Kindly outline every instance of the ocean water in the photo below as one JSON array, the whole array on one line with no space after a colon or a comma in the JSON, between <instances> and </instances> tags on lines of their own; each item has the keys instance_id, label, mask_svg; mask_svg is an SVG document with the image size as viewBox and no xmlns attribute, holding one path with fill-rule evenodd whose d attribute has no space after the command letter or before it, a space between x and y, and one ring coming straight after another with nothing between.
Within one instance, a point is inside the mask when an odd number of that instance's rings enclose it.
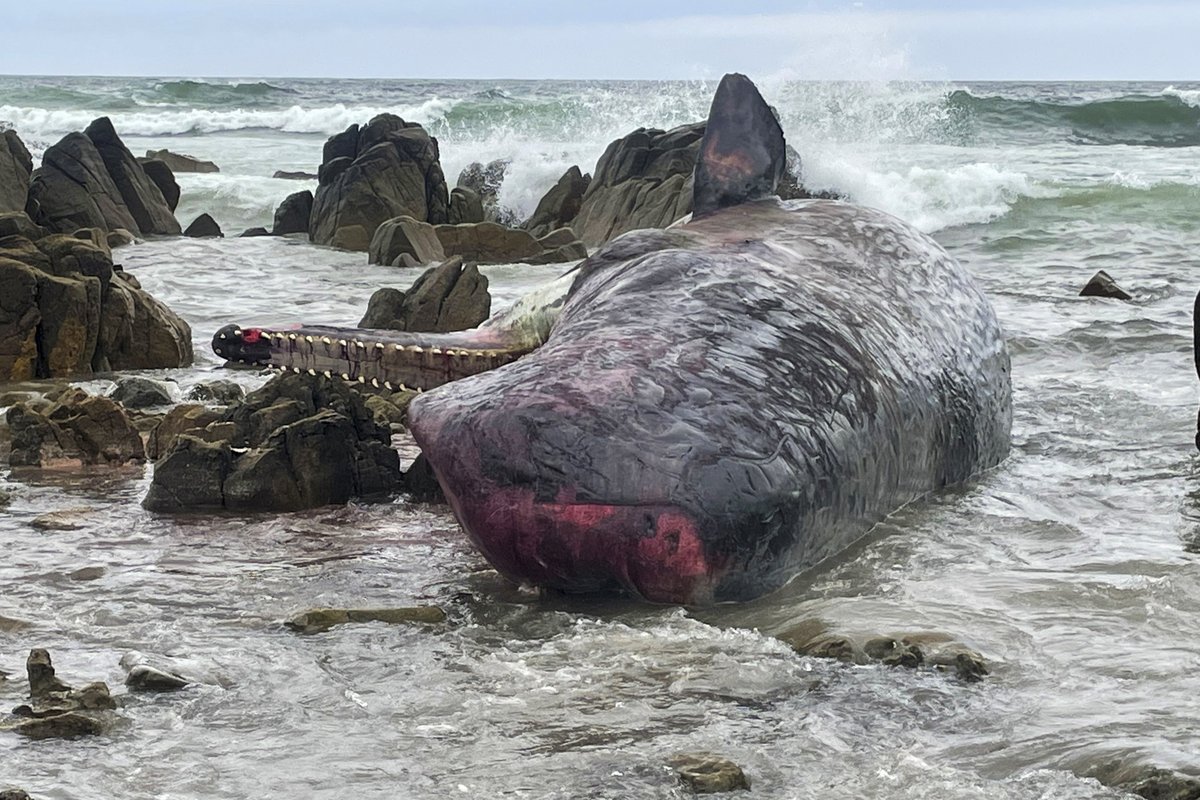
<instances>
[{"instance_id":1,"label":"ocean water","mask_svg":"<svg viewBox=\"0 0 1200 800\"><path fill-rule=\"evenodd\" d=\"M1200 281L1200 84L763 83L803 161L804 183L892 213L931 233L980 279L999 311L1013 354L1015 419L1012 457L977 480L896 512L852 556L757 603L696 611L538 596L504 584L472 550L445 509L396 501L283 515L160 517L139 508L150 473L2 475L16 500L0 517L0 615L29 621L29 628L0 632L0 669L20 673L29 647L48 646L67 681L122 680L118 659L131 650L180 659L202 682L179 695L130 696L113 731L92 741L30 743L0 733L0 784L21 784L37 797L224 798L295 795L313 797L685 798L661 763L674 751L715 750L744 765L760 798L1120 798L1087 776L1110 763L1150 765L1199 775L1194 729L1200 709L1200 645L1195 634L1200 601L1200 495L1193 442L1198 381L1191 360L1191 305ZM64 134L107 114L134 153L165 147L217 162L219 175L181 175L181 222L209 211L228 233L270 222L274 206L311 182L271 179L275 170L315 170L325 137L386 110L426 125L438 138L449 181L471 160L511 159L500 202L524 216L569 165L589 171L609 141L639 126L667 127L704 118L713 87L705 83L112 79L0 77L0 122L15 127L37 156ZM224 371L206 343L226 322L354 324L377 287L408 285L417 275L294 239L156 240L117 251L126 269L194 325L197 365L163 373L184 391ZM994 670L974 685L929 672L850 666L798 657L771 635L814 616L845 632L944 631L984 653ZM444 631L362 625L302 638L279 623L305 607L399 605L436 601L452 615ZM558 271L555 267L487 267L497 308ZM1127 303L1077 297L1080 287L1102 268L1135 296ZM80 529L45 533L29 525L39 513L82 508ZM100 579L79 582L71 571L102 565ZM256 372L233 372L249 388L265 380ZM0 704L20 701L0 683Z\"/></svg>"}]
</instances>

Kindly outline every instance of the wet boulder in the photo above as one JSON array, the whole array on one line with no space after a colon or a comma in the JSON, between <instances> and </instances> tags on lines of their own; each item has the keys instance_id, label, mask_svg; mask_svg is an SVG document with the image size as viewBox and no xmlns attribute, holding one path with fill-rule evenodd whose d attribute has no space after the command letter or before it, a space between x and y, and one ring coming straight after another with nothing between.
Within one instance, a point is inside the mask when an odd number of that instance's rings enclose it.
<instances>
[{"instance_id":1,"label":"wet boulder","mask_svg":"<svg viewBox=\"0 0 1200 800\"><path fill-rule=\"evenodd\" d=\"M30 179L33 168L32 156L14 130L0 130L0 213L21 212L25 210Z\"/></svg>"},{"instance_id":2,"label":"wet boulder","mask_svg":"<svg viewBox=\"0 0 1200 800\"><path fill-rule=\"evenodd\" d=\"M244 389L238 384L229 380L220 379L197 384L188 392L187 399L212 405L228 406L243 399L245 395Z\"/></svg>"},{"instance_id":3,"label":"wet boulder","mask_svg":"<svg viewBox=\"0 0 1200 800\"><path fill-rule=\"evenodd\" d=\"M89 137L77 132L68 135L45 151L42 165L32 173L29 190L30 205L38 210L34 221L49 229L65 233L84 227L99 227L106 231L122 228L141 236L141 231L105 166L103 158Z\"/></svg>"},{"instance_id":4,"label":"wet boulder","mask_svg":"<svg viewBox=\"0 0 1200 800\"><path fill-rule=\"evenodd\" d=\"M458 186L450 191L448 220L448 224L456 224L481 222L485 220L484 209L479 195L472 189L462 186Z\"/></svg>"},{"instance_id":5,"label":"wet boulder","mask_svg":"<svg viewBox=\"0 0 1200 800\"><path fill-rule=\"evenodd\" d=\"M26 403L19 403L8 409L6 416L12 439L9 462L12 467L50 467L64 465L96 465L119 466L145 462L145 450L140 433L122 408L108 397L89 395L78 388L65 393L49 407L39 410Z\"/></svg>"},{"instance_id":6,"label":"wet boulder","mask_svg":"<svg viewBox=\"0 0 1200 800\"><path fill-rule=\"evenodd\" d=\"M308 233L313 201L313 195L311 191L306 190L289 195L275 211L272 229L273 235L284 235L296 233Z\"/></svg>"},{"instance_id":7,"label":"wet boulder","mask_svg":"<svg viewBox=\"0 0 1200 800\"><path fill-rule=\"evenodd\" d=\"M480 273L475 265L464 265L462 258L454 257L424 272L406 292L388 288L378 290L372 297L360 327L421 332L448 332L474 328L490 316L490 297L487 278Z\"/></svg>"},{"instance_id":8,"label":"wet boulder","mask_svg":"<svg viewBox=\"0 0 1200 800\"><path fill-rule=\"evenodd\" d=\"M218 223L207 213L201 213L183 232L184 236L195 238L223 238L224 235Z\"/></svg>"},{"instance_id":9,"label":"wet boulder","mask_svg":"<svg viewBox=\"0 0 1200 800\"><path fill-rule=\"evenodd\" d=\"M19 236L29 240L35 241L45 236L48 232L40 226L35 224L29 216L23 211L12 211L10 212L0 212L0 239L12 236Z\"/></svg>"},{"instance_id":10,"label":"wet boulder","mask_svg":"<svg viewBox=\"0 0 1200 800\"><path fill-rule=\"evenodd\" d=\"M586 246L597 246L628 230L666 227L691 211L692 175L706 122L680 126L669 131L640 128L610 144L597 163L593 177L580 201L579 212L570 223Z\"/></svg>"},{"instance_id":11,"label":"wet boulder","mask_svg":"<svg viewBox=\"0 0 1200 800\"><path fill-rule=\"evenodd\" d=\"M751 784L741 767L731 760L712 753L682 753L671 757L668 762L684 786L696 794L719 793L751 789Z\"/></svg>"},{"instance_id":12,"label":"wet boulder","mask_svg":"<svg viewBox=\"0 0 1200 800\"><path fill-rule=\"evenodd\" d=\"M243 233L238 234L237 238L248 238L264 237L272 235L265 227L253 227L243 230Z\"/></svg>"},{"instance_id":13,"label":"wet boulder","mask_svg":"<svg viewBox=\"0 0 1200 800\"><path fill-rule=\"evenodd\" d=\"M569 225L579 213L583 197L591 181L591 176L582 174L578 166L572 166L547 193L539 202L531 218L522 226L535 237L540 238L554 231Z\"/></svg>"},{"instance_id":14,"label":"wet boulder","mask_svg":"<svg viewBox=\"0 0 1200 800\"><path fill-rule=\"evenodd\" d=\"M369 248L369 264L400 265L398 260L402 254L408 254L418 265L443 261L446 257L440 240L434 226L408 216L399 216L384 222L379 226L372 238Z\"/></svg>"},{"instance_id":15,"label":"wet boulder","mask_svg":"<svg viewBox=\"0 0 1200 800\"><path fill-rule=\"evenodd\" d=\"M156 159L145 159L138 159L146 175L158 188L163 196L168 208L173 212L178 206L181 194L181 190L173 172L166 162Z\"/></svg>"},{"instance_id":16,"label":"wet boulder","mask_svg":"<svg viewBox=\"0 0 1200 800\"><path fill-rule=\"evenodd\" d=\"M110 252L114 249L132 244L136 241L135 237L128 231L118 228L108 233L105 240Z\"/></svg>"},{"instance_id":17,"label":"wet boulder","mask_svg":"<svg viewBox=\"0 0 1200 800\"><path fill-rule=\"evenodd\" d=\"M211 424L219 420L221 414L200 404L181 404L170 409L150 431L146 441L146 456L155 462L168 452L177 437L182 434L201 431Z\"/></svg>"},{"instance_id":18,"label":"wet boulder","mask_svg":"<svg viewBox=\"0 0 1200 800\"><path fill-rule=\"evenodd\" d=\"M443 610L435 606L417 606L411 607L360 609L318 608L305 611L290 618L285 624L289 628L300 633L319 633L343 624L378 622L389 624L405 624L436 625L446 622L447 616Z\"/></svg>"},{"instance_id":19,"label":"wet boulder","mask_svg":"<svg viewBox=\"0 0 1200 800\"><path fill-rule=\"evenodd\" d=\"M172 402L172 392L168 385L162 382L138 376L128 376L118 379L109 396L127 409L141 409L156 406L167 405Z\"/></svg>"},{"instance_id":20,"label":"wet boulder","mask_svg":"<svg viewBox=\"0 0 1200 800\"><path fill-rule=\"evenodd\" d=\"M178 154L165 149L159 150L148 150L145 157L149 160L158 160L165 164L175 173L219 173L219 168L215 163L197 158L186 154Z\"/></svg>"},{"instance_id":21,"label":"wet boulder","mask_svg":"<svg viewBox=\"0 0 1200 800\"><path fill-rule=\"evenodd\" d=\"M304 171L286 171L278 170L271 176L276 179L291 180L314 180L318 179L318 175Z\"/></svg>"},{"instance_id":22,"label":"wet boulder","mask_svg":"<svg viewBox=\"0 0 1200 800\"><path fill-rule=\"evenodd\" d=\"M458 256L469 262L483 264L516 263L545 264L572 260L586 256L586 248L580 243L573 241L566 248L556 239L546 246L527 231L517 228L507 228L492 222L435 226L435 231L446 256Z\"/></svg>"},{"instance_id":23,"label":"wet boulder","mask_svg":"<svg viewBox=\"0 0 1200 800\"><path fill-rule=\"evenodd\" d=\"M1092 277L1079 293L1080 297L1097 297L1127 301L1132 299L1132 295L1122 289L1106 271L1100 270Z\"/></svg>"},{"instance_id":24,"label":"wet boulder","mask_svg":"<svg viewBox=\"0 0 1200 800\"><path fill-rule=\"evenodd\" d=\"M353 497L380 495L394 490L399 483L399 458L390 445L390 430L376 421L360 394L338 379L285 373L223 412L219 420L192 434L179 434L155 467L152 484L143 504L154 511L180 511L198 508L285 511L346 502Z\"/></svg>"},{"instance_id":25,"label":"wet boulder","mask_svg":"<svg viewBox=\"0 0 1200 800\"><path fill-rule=\"evenodd\" d=\"M141 235L180 235L180 226L163 194L154 181L149 178L142 166L122 142L108 117L100 117L92 122L85 131L85 135L92 140L123 200L137 224L137 228L127 228Z\"/></svg>"},{"instance_id":26,"label":"wet boulder","mask_svg":"<svg viewBox=\"0 0 1200 800\"><path fill-rule=\"evenodd\" d=\"M312 242L353 250L367 251L378 227L387 220L406 215L420 221L443 224L448 218L448 193L440 163L437 143L419 124L409 123L394 115L382 114L360 129L356 125L328 140L310 218L309 233Z\"/></svg>"}]
</instances>

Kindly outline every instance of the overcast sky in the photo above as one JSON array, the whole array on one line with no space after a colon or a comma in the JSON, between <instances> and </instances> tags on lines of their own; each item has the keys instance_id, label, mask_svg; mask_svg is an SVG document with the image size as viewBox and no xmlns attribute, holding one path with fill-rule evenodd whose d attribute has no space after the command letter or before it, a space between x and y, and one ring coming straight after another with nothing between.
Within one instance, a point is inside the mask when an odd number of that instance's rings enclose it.
<instances>
[{"instance_id":1,"label":"overcast sky","mask_svg":"<svg viewBox=\"0 0 1200 800\"><path fill-rule=\"evenodd\" d=\"M603 0L230 0L9 0L4 11L5 37L0 53L0 74L76 74L80 75L521 78L710 78L732 71L806 79L1200 79L1200 2L1105 3L1076 0L957 2L930 0L759 0Z\"/></svg>"}]
</instances>

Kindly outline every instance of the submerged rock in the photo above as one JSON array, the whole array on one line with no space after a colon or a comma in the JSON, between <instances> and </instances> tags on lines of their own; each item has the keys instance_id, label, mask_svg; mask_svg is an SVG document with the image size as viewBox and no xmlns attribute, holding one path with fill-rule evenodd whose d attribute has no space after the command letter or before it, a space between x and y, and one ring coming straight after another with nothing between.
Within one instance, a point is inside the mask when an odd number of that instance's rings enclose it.
<instances>
[{"instance_id":1,"label":"submerged rock","mask_svg":"<svg viewBox=\"0 0 1200 800\"><path fill-rule=\"evenodd\" d=\"M352 609L320 608L308 610L293 617L285 623L289 628L302 633L313 633L322 632L339 625L353 623L381 622L391 624L423 624L427 625L444 623L447 618L443 610L435 606L417 606L412 607L365 609Z\"/></svg>"},{"instance_id":2,"label":"submerged rock","mask_svg":"<svg viewBox=\"0 0 1200 800\"><path fill-rule=\"evenodd\" d=\"M1093 276L1080 292L1079 297L1098 297L1121 300L1131 300L1132 296L1120 287L1106 271L1100 270Z\"/></svg>"},{"instance_id":3,"label":"submerged rock","mask_svg":"<svg viewBox=\"0 0 1200 800\"><path fill-rule=\"evenodd\" d=\"M1088 772L1088 776L1096 779L1106 786L1150 800L1200 800L1200 778L1152 766L1115 761Z\"/></svg>"},{"instance_id":4,"label":"submerged rock","mask_svg":"<svg viewBox=\"0 0 1200 800\"><path fill-rule=\"evenodd\" d=\"M245 398L245 391L240 385L230 380L218 379L197 384L188 392L187 399L215 405L229 405Z\"/></svg>"},{"instance_id":5,"label":"submerged rock","mask_svg":"<svg viewBox=\"0 0 1200 800\"><path fill-rule=\"evenodd\" d=\"M0 800L32 800L29 794L23 790L15 788L6 788L4 789L0 789Z\"/></svg>"},{"instance_id":6,"label":"submerged rock","mask_svg":"<svg viewBox=\"0 0 1200 800\"><path fill-rule=\"evenodd\" d=\"M276 179L293 180L315 180L318 178L317 174L301 171L289 171L277 170L272 177Z\"/></svg>"},{"instance_id":7,"label":"submerged rock","mask_svg":"<svg viewBox=\"0 0 1200 800\"><path fill-rule=\"evenodd\" d=\"M914 668L926 666L938 671L952 673L965 682L977 682L990 673L982 655L958 642L947 634L935 632L908 632L884 635L843 634L830 632L820 620L807 620L777 635L780 640L788 644L800 654L821 658L828 658L856 664L878 663L887 666Z\"/></svg>"},{"instance_id":8,"label":"submerged rock","mask_svg":"<svg viewBox=\"0 0 1200 800\"><path fill-rule=\"evenodd\" d=\"M689 753L674 755L668 762L684 785L697 794L717 793L751 789L751 784L741 767L729 759L710 753Z\"/></svg>"},{"instance_id":9,"label":"submerged rock","mask_svg":"<svg viewBox=\"0 0 1200 800\"><path fill-rule=\"evenodd\" d=\"M66 712L45 717L27 719L17 724L13 729L17 734L33 740L42 740L54 738L71 739L86 736L94 736L103 733L104 727L101 721L92 716L75 712Z\"/></svg>"}]
</instances>

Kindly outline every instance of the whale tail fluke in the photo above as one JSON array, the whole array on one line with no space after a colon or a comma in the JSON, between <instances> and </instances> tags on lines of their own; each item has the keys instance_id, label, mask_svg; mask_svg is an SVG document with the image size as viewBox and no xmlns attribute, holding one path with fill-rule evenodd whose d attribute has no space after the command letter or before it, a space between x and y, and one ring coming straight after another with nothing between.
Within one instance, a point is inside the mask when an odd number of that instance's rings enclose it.
<instances>
[{"instance_id":1,"label":"whale tail fluke","mask_svg":"<svg viewBox=\"0 0 1200 800\"><path fill-rule=\"evenodd\" d=\"M773 111L750 80L745 75L734 73L724 75L714 96L694 172L693 215L698 217L726 207L774 195L786 168L786 147L782 129Z\"/></svg>"}]
</instances>

